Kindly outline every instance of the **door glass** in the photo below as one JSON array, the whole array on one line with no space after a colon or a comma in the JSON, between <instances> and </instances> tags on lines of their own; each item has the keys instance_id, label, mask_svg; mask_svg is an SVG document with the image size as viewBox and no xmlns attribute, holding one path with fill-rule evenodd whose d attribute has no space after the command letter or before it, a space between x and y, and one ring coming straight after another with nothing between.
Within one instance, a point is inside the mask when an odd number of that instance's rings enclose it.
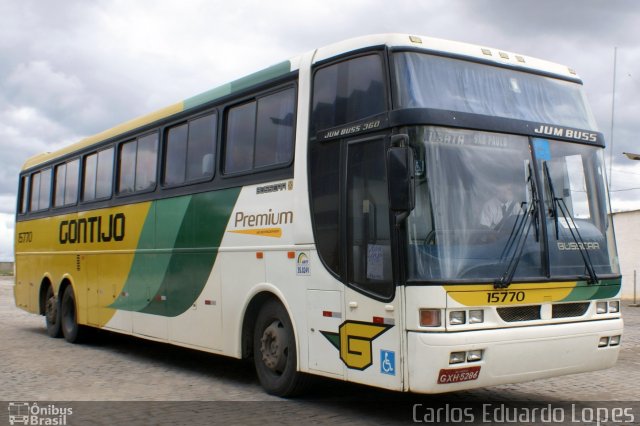
<instances>
[{"instance_id":1,"label":"door glass","mask_svg":"<svg viewBox=\"0 0 640 426\"><path fill-rule=\"evenodd\" d=\"M379 297L390 297L393 293L391 251L391 238L386 175L384 140L380 139L376 141L351 144L348 149L348 198L347 203L348 219L348 279L351 284Z\"/></svg>"}]
</instances>

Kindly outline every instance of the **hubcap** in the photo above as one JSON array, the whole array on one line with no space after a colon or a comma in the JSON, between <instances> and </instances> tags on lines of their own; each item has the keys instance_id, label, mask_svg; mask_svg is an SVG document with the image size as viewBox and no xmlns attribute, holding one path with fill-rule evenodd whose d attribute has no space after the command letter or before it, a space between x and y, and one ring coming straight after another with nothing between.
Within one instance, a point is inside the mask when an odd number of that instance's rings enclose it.
<instances>
[{"instance_id":1,"label":"hubcap","mask_svg":"<svg viewBox=\"0 0 640 426\"><path fill-rule=\"evenodd\" d=\"M282 324L278 321L275 321L265 329L261 338L261 346L260 350L264 364L271 370L277 373L282 373L284 370L286 365L288 349L285 332Z\"/></svg>"}]
</instances>

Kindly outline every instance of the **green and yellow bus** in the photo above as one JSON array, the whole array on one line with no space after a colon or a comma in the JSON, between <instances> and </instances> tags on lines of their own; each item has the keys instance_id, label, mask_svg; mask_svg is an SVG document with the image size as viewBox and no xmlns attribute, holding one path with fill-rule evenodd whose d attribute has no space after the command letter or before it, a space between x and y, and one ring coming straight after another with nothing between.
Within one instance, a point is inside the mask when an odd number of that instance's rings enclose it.
<instances>
[{"instance_id":1,"label":"green and yellow bus","mask_svg":"<svg viewBox=\"0 0 640 426\"><path fill-rule=\"evenodd\" d=\"M619 298L621 283L603 167L604 141L589 109L579 76L568 67L500 50L418 36L388 34L351 39L313 51L88 138L63 149L29 159L20 171L15 246L16 269L15 298L18 307L45 317L48 335L76 342L92 327L238 358L252 358L261 384L270 393L287 397L300 391L309 373L399 391L437 393L609 368L617 361L623 328Z\"/></svg>"}]
</instances>

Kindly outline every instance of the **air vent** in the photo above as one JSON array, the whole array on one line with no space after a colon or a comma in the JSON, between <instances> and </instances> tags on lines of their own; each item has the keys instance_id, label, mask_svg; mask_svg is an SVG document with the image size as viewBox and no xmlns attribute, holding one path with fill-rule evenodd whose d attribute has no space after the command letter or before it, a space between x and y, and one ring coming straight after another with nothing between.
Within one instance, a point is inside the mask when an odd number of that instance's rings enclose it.
<instances>
[{"instance_id":1,"label":"air vent","mask_svg":"<svg viewBox=\"0 0 640 426\"><path fill-rule=\"evenodd\" d=\"M584 302L582 303L577 303L555 304L552 307L552 318L563 318L578 317L584 315L587 311L590 305L590 302Z\"/></svg>"},{"instance_id":2,"label":"air vent","mask_svg":"<svg viewBox=\"0 0 640 426\"><path fill-rule=\"evenodd\" d=\"M497 311L502 320L506 322L517 322L539 320L541 319L540 309L541 310L540 305L531 305L529 306L523 306L511 307L497 308Z\"/></svg>"}]
</instances>

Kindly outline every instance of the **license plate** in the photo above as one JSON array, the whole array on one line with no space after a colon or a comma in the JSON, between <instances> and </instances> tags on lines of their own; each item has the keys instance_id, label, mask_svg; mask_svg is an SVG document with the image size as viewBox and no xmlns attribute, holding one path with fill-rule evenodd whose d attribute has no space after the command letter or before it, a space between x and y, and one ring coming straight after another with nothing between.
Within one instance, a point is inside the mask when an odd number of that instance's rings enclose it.
<instances>
[{"instance_id":1,"label":"license plate","mask_svg":"<svg viewBox=\"0 0 640 426\"><path fill-rule=\"evenodd\" d=\"M474 380L478 379L481 367L479 366L475 366L471 367L452 369L441 369L438 376L438 384L444 384L462 382Z\"/></svg>"}]
</instances>

